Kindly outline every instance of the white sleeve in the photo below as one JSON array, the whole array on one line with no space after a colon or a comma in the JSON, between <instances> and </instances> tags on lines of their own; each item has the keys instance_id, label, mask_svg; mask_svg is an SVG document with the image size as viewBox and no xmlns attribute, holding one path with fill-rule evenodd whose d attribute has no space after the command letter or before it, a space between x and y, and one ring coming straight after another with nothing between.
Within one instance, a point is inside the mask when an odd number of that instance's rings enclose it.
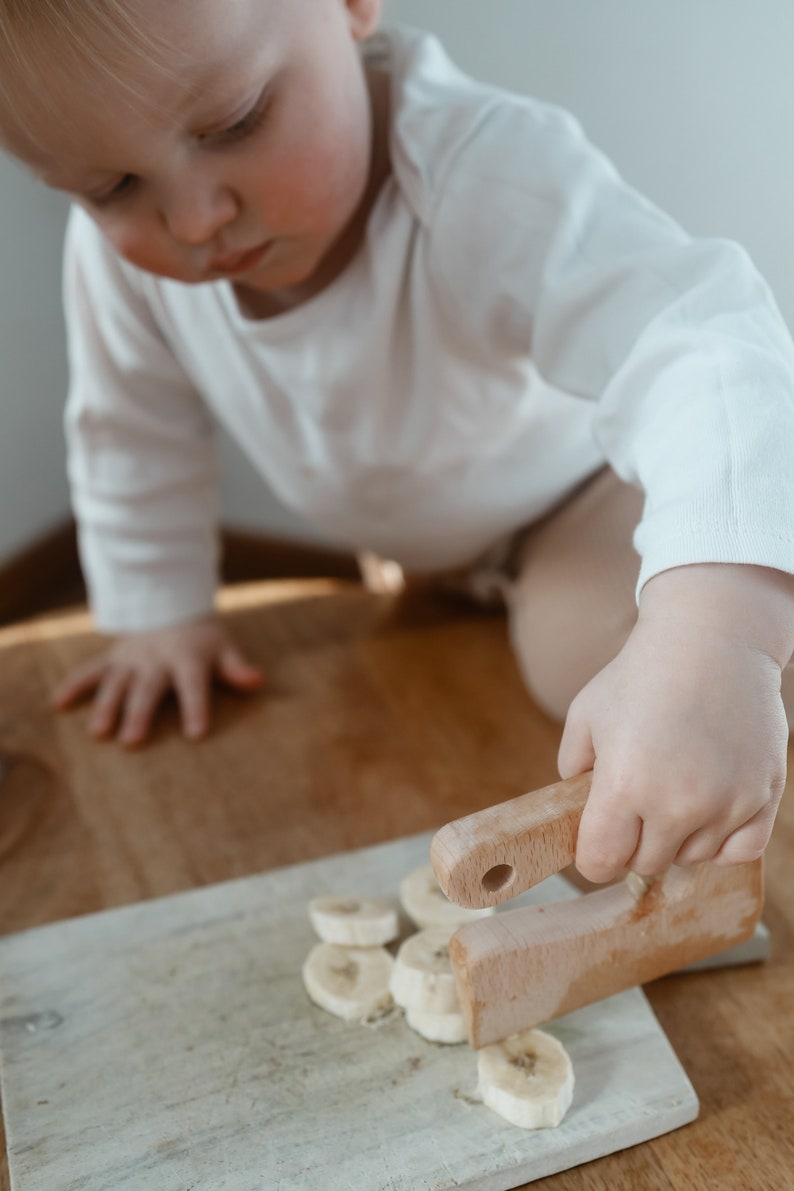
<instances>
[{"instance_id":1,"label":"white sleeve","mask_svg":"<svg viewBox=\"0 0 794 1191\"><path fill-rule=\"evenodd\" d=\"M542 376L556 388L596 404L595 435L615 472L645 492L644 513L634 539L642 560L637 592L652 575L678 565L707 561L751 563L794 572L794 351L790 336L768 288L742 249L727 241L696 240L623 182L610 163L586 141L577 123L564 112L533 101L494 102L437 185L432 219L438 282L471 336L484 333L504 352L528 353Z\"/></svg>"},{"instance_id":2,"label":"white sleeve","mask_svg":"<svg viewBox=\"0 0 794 1191\"><path fill-rule=\"evenodd\" d=\"M70 484L90 602L98 627L107 632L142 631L184 621L212 610L217 579L217 472L213 425L207 411L159 333L132 268L121 261L82 211L73 211L67 232L64 272L64 299L71 378L65 420Z\"/></svg>"}]
</instances>

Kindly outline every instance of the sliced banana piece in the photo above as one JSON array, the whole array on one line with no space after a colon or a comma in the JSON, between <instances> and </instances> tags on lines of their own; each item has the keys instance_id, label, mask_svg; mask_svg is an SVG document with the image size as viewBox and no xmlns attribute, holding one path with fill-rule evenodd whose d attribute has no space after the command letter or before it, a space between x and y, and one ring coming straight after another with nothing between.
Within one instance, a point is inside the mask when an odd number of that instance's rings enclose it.
<instances>
[{"instance_id":1,"label":"sliced banana piece","mask_svg":"<svg viewBox=\"0 0 794 1191\"><path fill-rule=\"evenodd\" d=\"M309 902L309 917L314 930L323 941L344 946L363 947L380 946L397 938L399 931L398 913L394 904L385 898L352 896L348 897L316 897Z\"/></svg>"},{"instance_id":2,"label":"sliced banana piece","mask_svg":"<svg viewBox=\"0 0 794 1191\"><path fill-rule=\"evenodd\" d=\"M441 889L431 866L427 865L412 871L400 883L400 899L406 912L420 929L443 926L447 927L450 934L460 925L473 919L494 913L493 908L477 909L468 909L457 905L449 900Z\"/></svg>"},{"instance_id":3,"label":"sliced banana piece","mask_svg":"<svg viewBox=\"0 0 794 1191\"><path fill-rule=\"evenodd\" d=\"M405 1011L405 1021L416 1032L429 1041L446 1044L457 1044L467 1041L467 1033L462 1014L458 1012L434 1013L424 1012L409 1006Z\"/></svg>"},{"instance_id":4,"label":"sliced banana piece","mask_svg":"<svg viewBox=\"0 0 794 1191\"><path fill-rule=\"evenodd\" d=\"M561 1043L551 1035L537 1028L513 1036L500 1043L483 1047L478 1053L479 1090L485 1104L514 1125L530 1129L553 1127L560 1124L572 1101L574 1085L574 1075L570 1058Z\"/></svg>"},{"instance_id":5,"label":"sliced banana piece","mask_svg":"<svg viewBox=\"0 0 794 1191\"><path fill-rule=\"evenodd\" d=\"M394 963L390 987L395 1002L406 1009L410 1008L422 1013L446 1014L461 1012L448 947L449 931L441 926L422 930L406 939L401 945Z\"/></svg>"},{"instance_id":6,"label":"sliced banana piece","mask_svg":"<svg viewBox=\"0 0 794 1191\"><path fill-rule=\"evenodd\" d=\"M347 1021L361 1020L384 1011L392 1005L392 998L389 987L395 960L384 948L352 948L324 942L315 945L305 960L302 971L304 985L311 1000L321 1008Z\"/></svg>"}]
</instances>

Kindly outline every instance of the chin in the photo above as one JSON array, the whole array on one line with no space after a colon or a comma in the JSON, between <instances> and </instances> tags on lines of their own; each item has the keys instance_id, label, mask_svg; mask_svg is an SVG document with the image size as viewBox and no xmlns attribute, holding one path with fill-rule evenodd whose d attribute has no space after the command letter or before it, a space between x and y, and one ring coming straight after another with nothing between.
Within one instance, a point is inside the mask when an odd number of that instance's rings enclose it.
<instances>
[{"instance_id":1,"label":"chin","mask_svg":"<svg viewBox=\"0 0 794 1191\"><path fill-rule=\"evenodd\" d=\"M322 262L313 260L309 262L286 264L278 269L271 267L240 278L240 284L264 293L293 288L310 282Z\"/></svg>"}]
</instances>

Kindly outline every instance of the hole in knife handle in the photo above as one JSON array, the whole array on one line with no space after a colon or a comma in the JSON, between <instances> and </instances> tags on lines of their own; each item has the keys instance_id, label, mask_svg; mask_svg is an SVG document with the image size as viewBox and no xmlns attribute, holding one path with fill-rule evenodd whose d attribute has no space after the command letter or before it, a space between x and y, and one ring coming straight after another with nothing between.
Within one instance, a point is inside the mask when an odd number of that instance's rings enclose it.
<instances>
[{"instance_id":1,"label":"hole in knife handle","mask_svg":"<svg viewBox=\"0 0 794 1191\"><path fill-rule=\"evenodd\" d=\"M512 880L514 875L514 870L512 866L507 864L499 864L488 870L483 876L481 881L482 887L485 891L492 893L503 890Z\"/></svg>"}]
</instances>

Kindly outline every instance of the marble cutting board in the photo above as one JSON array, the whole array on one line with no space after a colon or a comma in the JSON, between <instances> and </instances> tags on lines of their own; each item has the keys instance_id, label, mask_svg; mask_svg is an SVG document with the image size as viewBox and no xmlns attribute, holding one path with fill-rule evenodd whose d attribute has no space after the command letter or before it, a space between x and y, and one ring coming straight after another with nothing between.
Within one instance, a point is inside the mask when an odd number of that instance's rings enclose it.
<instances>
[{"instance_id":1,"label":"marble cutting board","mask_svg":"<svg viewBox=\"0 0 794 1191\"><path fill-rule=\"evenodd\" d=\"M477 1100L476 1057L468 1046L442 1047L423 1041L396 1015L373 1027L340 1022L310 1004L303 991L299 969L314 940L305 912L309 897L330 892L396 895L401 877L428 859L428 834L44 927L0 940L0 1079L13 1191L438 1191L444 1188L503 1191L675 1129L697 1116L698 1099L640 989L634 989L559 1019L547 1028L564 1042L572 1058L577 1082L573 1105L559 1129L528 1132L508 1125ZM550 901L579 896L562 877L553 877L519 900Z\"/></svg>"}]
</instances>

